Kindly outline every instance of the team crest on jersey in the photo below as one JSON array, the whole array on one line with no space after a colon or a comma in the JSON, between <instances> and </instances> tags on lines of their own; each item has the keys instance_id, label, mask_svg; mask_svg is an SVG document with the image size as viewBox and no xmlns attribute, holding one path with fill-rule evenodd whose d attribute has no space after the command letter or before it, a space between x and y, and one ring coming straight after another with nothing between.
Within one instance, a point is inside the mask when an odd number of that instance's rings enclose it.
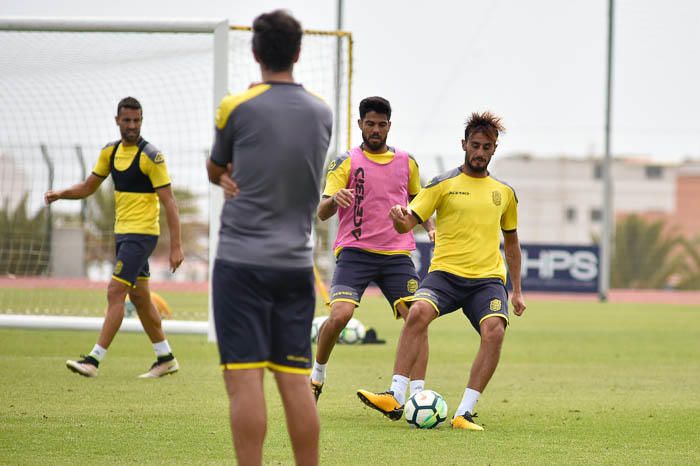
<instances>
[{"instance_id":1,"label":"team crest on jersey","mask_svg":"<svg viewBox=\"0 0 700 466\"><path fill-rule=\"evenodd\" d=\"M163 163L164 161L164 157L162 153L158 152L154 158L154 163L158 164L159 163Z\"/></svg>"},{"instance_id":2,"label":"team crest on jersey","mask_svg":"<svg viewBox=\"0 0 700 466\"><path fill-rule=\"evenodd\" d=\"M407 283L407 288L408 292L413 293L415 293L417 291L418 287L418 281L414 279L409 279Z\"/></svg>"},{"instance_id":3,"label":"team crest on jersey","mask_svg":"<svg viewBox=\"0 0 700 466\"><path fill-rule=\"evenodd\" d=\"M498 191L493 191L492 194L492 199L493 203L497 206L499 206L501 205L502 197L500 192Z\"/></svg>"},{"instance_id":4,"label":"team crest on jersey","mask_svg":"<svg viewBox=\"0 0 700 466\"><path fill-rule=\"evenodd\" d=\"M115 265L114 270L114 275L118 275L122 270L123 266L123 262L120 260L118 260Z\"/></svg>"},{"instance_id":5,"label":"team crest on jersey","mask_svg":"<svg viewBox=\"0 0 700 466\"><path fill-rule=\"evenodd\" d=\"M491 311L500 311L502 308L502 304L501 300L496 298L497 299L492 299L489 304L489 307Z\"/></svg>"}]
</instances>

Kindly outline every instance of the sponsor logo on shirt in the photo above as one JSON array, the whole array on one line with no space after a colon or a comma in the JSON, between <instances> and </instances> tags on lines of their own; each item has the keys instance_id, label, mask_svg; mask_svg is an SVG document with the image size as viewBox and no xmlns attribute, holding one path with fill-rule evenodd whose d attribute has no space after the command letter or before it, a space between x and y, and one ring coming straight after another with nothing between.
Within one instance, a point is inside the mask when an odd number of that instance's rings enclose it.
<instances>
[{"instance_id":1,"label":"sponsor logo on shirt","mask_svg":"<svg viewBox=\"0 0 700 466\"><path fill-rule=\"evenodd\" d=\"M355 180L355 198L353 216L353 223L355 227L351 232L354 238L357 240L361 239L362 231L361 227L363 219L363 209L362 205L364 198L364 189L365 175L363 167L358 167L354 174Z\"/></svg>"}]
</instances>

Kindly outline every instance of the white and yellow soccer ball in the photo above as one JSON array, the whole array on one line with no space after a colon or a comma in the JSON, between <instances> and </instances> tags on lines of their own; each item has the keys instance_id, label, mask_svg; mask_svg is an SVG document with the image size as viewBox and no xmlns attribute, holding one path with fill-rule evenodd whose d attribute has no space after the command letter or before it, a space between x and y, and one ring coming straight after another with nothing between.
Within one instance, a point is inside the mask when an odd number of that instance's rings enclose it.
<instances>
[{"instance_id":1,"label":"white and yellow soccer ball","mask_svg":"<svg viewBox=\"0 0 700 466\"><path fill-rule=\"evenodd\" d=\"M311 329L311 342L316 344L318 337L319 331L321 326L328 318L328 316L318 316L313 319Z\"/></svg>"},{"instance_id":2,"label":"white and yellow soccer ball","mask_svg":"<svg viewBox=\"0 0 700 466\"><path fill-rule=\"evenodd\" d=\"M437 427L444 422L447 418L448 407L443 397L435 391L429 390L418 391L408 399L404 407L404 416L409 425L416 428L429 429Z\"/></svg>"},{"instance_id":3,"label":"white and yellow soccer ball","mask_svg":"<svg viewBox=\"0 0 700 466\"><path fill-rule=\"evenodd\" d=\"M348 321L346 326L341 332L339 337L338 342L344 344L357 344L362 343L365 337L366 331L364 326L358 319L352 318Z\"/></svg>"}]
</instances>

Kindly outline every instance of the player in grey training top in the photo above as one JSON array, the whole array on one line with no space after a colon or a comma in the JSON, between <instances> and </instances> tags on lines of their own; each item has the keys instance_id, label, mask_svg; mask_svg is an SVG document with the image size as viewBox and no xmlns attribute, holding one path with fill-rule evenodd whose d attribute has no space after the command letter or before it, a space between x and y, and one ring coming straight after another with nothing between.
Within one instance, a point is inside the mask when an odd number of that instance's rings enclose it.
<instances>
[{"instance_id":1,"label":"player in grey training top","mask_svg":"<svg viewBox=\"0 0 700 466\"><path fill-rule=\"evenodd\" d=\"M273 371L284 409L296 465L316 466L319 462L320 421L308 383L312 356L310 334L315 307L315 299L310 236L312 219L320 197L321 171L331 137L332 117L330 109L319 99L294 82L293 68L300 55L302 29L298 21L285 11L277 10L257 17L253 24L252 52L260 67L263 83L255 85L242 94L226 97L217 111L215 143L207 167L209 181L223 188L226 201L222 211L218 251L212 274L212 303L220 359L229 400L231 429L238 464L261 465L267 421L263 384L265 368Z\"/></svg>"},{"instance_id":2,"label":"player in grey training top","mask_svg":"<svg viewBox=\"0 0 700 466\"><path fill-rule=\"evenodd\" d=\"M267 83L254 86L244 93L226 98L219 109L216 122L216 137L211 156L211 162L223 167L230 163L234 164L232 176L241 191L236 197L227 199L222 212L220 236L217 258L230 262L246 264L263 264L283 268L310 267L312 263L310 234L312 219L320 197L320 182L323 163L331 137L332 114L328 106L319 98L295 83Z\"/></svg>"}]
</instances>

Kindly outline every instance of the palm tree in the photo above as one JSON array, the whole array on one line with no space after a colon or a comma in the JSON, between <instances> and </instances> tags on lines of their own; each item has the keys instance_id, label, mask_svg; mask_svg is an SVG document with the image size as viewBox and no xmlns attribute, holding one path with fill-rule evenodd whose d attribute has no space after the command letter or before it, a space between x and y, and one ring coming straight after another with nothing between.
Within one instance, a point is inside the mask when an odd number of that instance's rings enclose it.
<instances>
[{"instance_id":1,"label":"palm tree","mask_svg":"<svg viewBox=\"0 0 700 466\"><path fill-rule=\"evenodd\" d=\"M682 257L676 253L677 248L681 243L681 237L673 232L667 232L663 220L649 222L636 215L629 215L617 224L614 241L614 250L611 267L611 287L616 288L665 288L671 276L679 272L682 268Z\"/></svg>"},{"instance_id":2,"label":"palm tree","mask_svg":"<svg viewBox=\"0 0 700 466\"><path fill-rule=\"evenodd\" d=\"M680 280L676 287L677 289L690 290L700 290L700 235L693 240L684 239L683 244L683 250L686 260L685 264L680 273Z\"/></svg>"}]
</instances>

